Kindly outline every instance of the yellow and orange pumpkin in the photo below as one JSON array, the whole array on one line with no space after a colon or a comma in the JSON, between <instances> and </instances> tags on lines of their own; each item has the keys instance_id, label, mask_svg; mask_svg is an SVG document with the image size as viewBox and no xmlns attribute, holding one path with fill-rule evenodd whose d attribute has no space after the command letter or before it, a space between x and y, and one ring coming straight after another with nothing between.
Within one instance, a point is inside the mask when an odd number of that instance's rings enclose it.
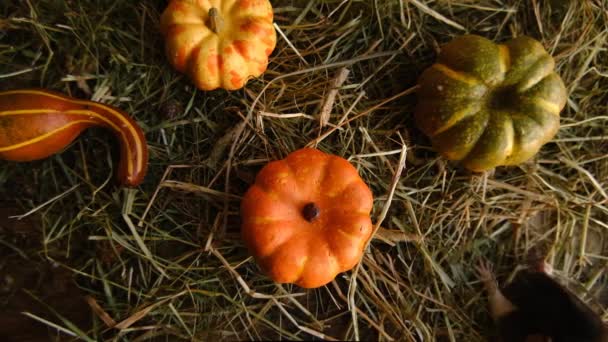
<instances>
[{"instance_id":1,"label":"yellow and orange pumpkin","mask_svg":"<svg viewBox=\"0 0 608 342\"><path fill-rule=\"evenodd\" d=\"M372 233L370 214L373 204L372 193L351 164L341 157L324 153L316 149L304 148L291 153L285 159L271 162L262 169L241 202L242 238L263 270L275 281L281 283L294 283L305 288L314 288L324 285L333 280L338 273L346 271L355 266L362 256L364 248Z\"/></svg>"},{"instance_id":2,"label":"yellow and orange pumpkin","mask_svg":"<svg viewBox=\"0 0 608 342\"><path fill-rule=\"evenodd\" d=\"M15 161L31 161L45 158L62 150L69 144L85 129L92 126L101 126L112 130L120 141L121 157L117 172L119 181L124 185L133 186L140 184L146 174L148 158L147 144L141 129L126 113L114 107L93 101L79 100L51 91L39 89L20 89L0 92L0 159Z\"/></svg>"},{"instance_id":3,"label":"yellow and orange pumpkin","mask_svg":"<svg viewBox=\"0 0 608 342\"><path fill-rule=\"evenodd\" d=\"M178 71L189 75L196 86L202 90L211 90L219 88L230 90L242 88L250 78L259 76L266 70L269 56L276 46L276 35L273 25L273 10L269 0L172 0L161 16L161 30L164 36L166 45L166 53L171 63Z\"/></svg>"}]
</instances>

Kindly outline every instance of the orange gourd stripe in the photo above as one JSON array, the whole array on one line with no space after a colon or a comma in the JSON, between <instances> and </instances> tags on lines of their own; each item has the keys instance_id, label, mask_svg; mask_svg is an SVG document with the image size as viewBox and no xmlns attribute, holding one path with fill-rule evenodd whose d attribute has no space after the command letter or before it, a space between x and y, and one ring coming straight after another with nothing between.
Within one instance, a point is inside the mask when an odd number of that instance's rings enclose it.
<instances>
[{"instance_id":1,"label":"orange gourd stripe","mask_svg":"<svg viewBox=\"0 0 608 342\"><path fill-rule=\"evenodd\" d=\"M54 130L41 135L35 138L24 141L19 143L4 147L0 147L0 152L5 152L13 150L27 146L42 141L47 138L68 128L75 125L85 123L89 123L94 124L97 122L90 120L80 120L74 121L69 123ZM0 117L2 114L0 111Z\"/></svg>"},{"instance_id":2,"label":"orange gourd stripe","mask_svg":"<svg viewBox=\"0 0 608 342\"><path fill-rule=\"evenodd\" d=\"M17 90L0 93L0 95L25 94L29 94L48 97L78 105L84 105L101 109L112 115L116 119L120 122L122 127L126 127L131 134L135 145L136 155L136 163L140 169L145 167L142 157L145 153L143 150L143 143L139 137L137 129L133 125L123 114L115 110L111 107L100 103L86 100L78 100L41 91L33 90ZM102 121L121 134L126 144L131 145L130 141L125 134L123 129L106 117L96 112L87 110L69 110L61 112L66 114L75 115L81 115L90 117L94 117ZM23 110L6 111L0 112L0 116L18 115L47 114L59 111L56 110L37 109ZM127 148L127 169L128 173L132 173L134 168L131 148ZM58 131L58 129L45 135L47 136ZM18 144L6 148L16 148ZM62 129L68 128L63 126Z\"/></svg>"}]
</instances>

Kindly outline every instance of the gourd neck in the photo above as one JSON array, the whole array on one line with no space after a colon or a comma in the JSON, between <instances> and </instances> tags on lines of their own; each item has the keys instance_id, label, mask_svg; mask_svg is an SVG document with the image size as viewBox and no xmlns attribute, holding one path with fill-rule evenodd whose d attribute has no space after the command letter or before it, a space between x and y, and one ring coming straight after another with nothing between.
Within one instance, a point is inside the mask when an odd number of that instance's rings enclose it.
<instances>
[{"instance_id":1,"label":"gourd neck","mask_svg":"<svg viewBox=\"0 0 608 342\"><path fill-rule=\"evenodd\" d=\"M312 222L317 219L320 215L320 210L316 204L312 202L305 205L302 210L302 215L306 221L311 222Z\"/></svg>"}]
</instances>

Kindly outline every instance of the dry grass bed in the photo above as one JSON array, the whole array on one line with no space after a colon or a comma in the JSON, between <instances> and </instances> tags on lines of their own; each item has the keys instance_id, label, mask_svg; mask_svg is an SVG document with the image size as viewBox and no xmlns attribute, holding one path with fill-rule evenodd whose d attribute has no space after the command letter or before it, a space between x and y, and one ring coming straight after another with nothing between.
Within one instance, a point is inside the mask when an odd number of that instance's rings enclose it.
<instances>
[{"instance_id":1,"label":"dry grass bed","mask_svg":"<svg viewBox=\"0 0 608 342\"><path fill-rule=\"evenodd\" d=\"M559 277L608 318L608 50L608 3L602 0L564 1L441 0L273 1L279 41L266 73L237 92L198 92L166 62L157 22L166 1L6 1L0 3L0 89L46 87L116 105L132 114L143 127L150 145L150 171L143 186L130 190L117 188L112 177L118 149L110 133L90 129L64 152L43 161L23 164L0 162L0 195L3 207L29 214L38 233L26 236L40 244L13 238L8 229L0 230L3 260L43 260L72 273L82 296L87 296L92 324L73 324L59 303L51 312L29 314L62 334L90 340L126 340L343 339L426 341L479 341L490 333L490 324L480 286L471 267L481 256L495 262L500 280L507 280L532 246L543 246ZM440 45L467 31L500 41L525 33L541 41L556 59L557 69L570 92L559 133L530 163L485 174L471 174L439 158L412 122L416 78L434 59ZM239 238L239 199L263 164L306 145L349 158L376 195L373 219L380 229L358 269L341 275L328 286L313 291L272 283L262 275ZM13 219L2 218L1 224L18 227ZM7 272L6 263L0 260L0 273ZM0 301L9 297L10 292L0 292Z\"/></svg>"}]
</instances>

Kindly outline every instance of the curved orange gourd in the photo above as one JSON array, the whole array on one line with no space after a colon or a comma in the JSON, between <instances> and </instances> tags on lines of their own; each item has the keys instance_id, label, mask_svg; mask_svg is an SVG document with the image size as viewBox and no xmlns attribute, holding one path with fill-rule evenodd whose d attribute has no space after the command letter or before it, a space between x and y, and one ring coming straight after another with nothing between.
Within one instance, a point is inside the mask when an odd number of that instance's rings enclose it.
<instances>
[{"instance_id":1,"label":"curved orange gourd","mask_svg":"<svg viewBox=\"0 0 608 342\"><path fill-rule=\"evenodd\" d=\"M288 155L285 159L269 163L257 175L255 183L249 189L241 202L242 234L244 241L263 270L275 281L281 283L293 283L306 288L314 288L324 285L333 280L338 273L349 270L357 264L363 255L363 250L372 233L370 214L373 204L372 192L358 174L357 170L345 159L306 147Z\"/></svg>"},{"instance_id":2,"label":"curved orange gourd","mask_svg":"<svg viewBox=\"0 0 608 342\"><path fill-rule=\"evenodd\" d=\"M251 77L258 77L266 70L269 56L276 46L276 34L273 25L273 10L269 0L171 0L160 19L160 28L165 40L166 52L169 60L175 69L190 76L194 84L201 90L211 90L219 88L234 90L242 88Z\"/></svg>"},{"instance_id":3,"label":"curved orange gourd","mask_svg":"<svg viewBox=\"0 0 608 342\"><path fill-rule=\"evenodd\" d=\"M101 126L112 130L120 141L121 155L117 175L120 182L128 186L135 186L142 182L147 170L148 155L147 146L142 130L128 114L114 107L96 102L76 99L51 91L34 89L25 89L0 92L0 158L13 161L30 161L45 158L62 150L70 143L85 129L92 126Z\"/></svg>"}]
</instances>

